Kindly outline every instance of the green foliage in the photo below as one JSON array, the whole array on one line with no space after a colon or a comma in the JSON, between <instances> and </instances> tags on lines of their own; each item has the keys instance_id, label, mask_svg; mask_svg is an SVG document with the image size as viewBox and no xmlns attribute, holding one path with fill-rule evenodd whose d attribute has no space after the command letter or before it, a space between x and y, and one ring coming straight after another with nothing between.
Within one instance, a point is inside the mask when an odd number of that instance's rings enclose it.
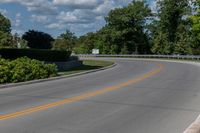
<instances>
[{"instance_id":1,"label":"green foliage","mask_svg":"<svg viewBox=\"0 0 200 133\"><path fill-rule=\"evenodd\" d=\"M183 55L187 55L192 54L192 50L190 46L189 47L187 38L185 39L184 37L182 40L177 43L176 42L174 53L175 54Z\"/></svg>"},{"instance_id":2,"label":"green foliage","mask_svg":"<svg viewBox=\"0 0 200 133\"><path fill-rule=\"evenodd\" d=\"M200 22L200 16L195 15L191 17L193 24L192 29L193 33L196 37L197 40L200 41L200 25L199 20Z\"/></svg>"},{"instance_id":3,"label":"green foliage","mask_svg":"<svg viewBox=\"0 0 200 133\"><path fill-rule=\"evenodd\" d=\"M126 46L122 47L120 55L121 54L129 54L128 47L125 45Z\"/></svg>"},{"instance_id":4,"label":"green foliage","mask_svg":"<svg viewBox=\"0 0 200 133\"><path fill-rule=\"evenodd\" d=\"M20 47L19 48L23 49L27 49L28 47L27 41L22 39L19 40Z\"/></svg>"},{"instance_id":5,"label":"green foliage","mask_svg":"<svg viewBox=\"0 0 200 133\"><path fill-rule=\"evenodd\" d=\"M159 27L160 25L161 29L158 29L165 33L167 34L169 42L170 42L174 43L175 41L177 29L180 24L184 21L183 18L184 15L186 15L190 14L190 11L189 0L162 0L164 1L159 1L158 3L160 10L159 8L158 16L160 19Z\"/></svg>"},{"instance_id":6,"label":"green foliage","mask_svg":"<svg viewBox=\"0 0 200 133\"><path fill-rule=\"evenodd\" d=\"M52 64L45 64L42 62L35 60L30 59L26 57L22 57L24 58L19 58L15 60L12 61L1 58L0 59L0 83L11 83L27 81L35 79L41 79L51 77L56 75L57 74L57 70L56 65Z\"/></svg>"},{"instance_id":7,"label":"green foliage","mask_svg":"<svg viewBox=\"0 0 200 133\"><path fill-rule=\"evenodd\" d=\"M24 56L28 57L32 59L36 59L41 61L58 62L67 61L71 53L72 52L66 51L51 50L39 49L0 49L0 54L3 58L8 59L15 59L20 57L24 57Z\"/></svg>"},{"instance_id":8,"label":"green foliage","mask_svg":"<svg viewBox=\"0 0 200 133\"><path fill-rule=\"evenodd\" d=\"M11 29L10 30L11 26L10 20L5 17L0 13L0 48L11 48L16 47L14 44L13 39L10 33Z\"/></svg>"},{"instance_id":9,"label":"green foliage","mask_svg":"<svg viewBox=\"0 0 200 133\"><path fill-rule=\"evenodd\" d=\"M151 11L149 7L143 2L138 1L134 1L127 6L128 7L121 8L117 8L113 10L111 10L109 14L106 18L106 20L110 26L113 26L113 28L125 30L136 30L136 28L137 28L144 25L147 17L151 16ZM134 29L131 29L132 28Z\"/></svg>"},{"instance_id":10,"label":"green foliage","mask_svg":"<svg viewBox=\"0 0 200 133\"><path fill-rule=\"evenodd\" d=\"M156 36L155 36L154 40L153 38L154 45L151 50L152 50L153 53L158 54L165 55L166 54L170 54L170 44L169 46L167 35L164 33L160 33Z\"/></svg>"},{"instance_id":11,"label":"green foliage","mask_svg":"<svg viewBox=\"0 0 200 133\"><path fill-rule=\"evenodd\" d=\"M73 49L68 45L70 45L68 41L64 39L56 39L53 44L53 48L51 49L55 50L59 50L66 51L67 50L68 52L69 49Z\"/></svg>"},{"instance_id":12,"label":"green foliage","mask_svg":"<svg viewBox=\"0 0 200 133\"><path fill-rule=\"evenodd\" d=\"M38 49L51 49L52 47L52 43L54 40L49 34L42 32L31 30L29 30L29 31L25 33L22 37L22 39L26 40L28 42L28 46L31 48Z\"/></svg>"},{"instance_id":13,"label":"green foliage","mask_svg":"<svg viewBox=\"0 0 200 133\"><path fill-rule=\"evenodd\" d=\"M15 48L16 46L16 44L15 46L11 35L9 34L11 33L5 33L1 31L0 32L0 49L3 48Z\"/></svg>"},{"instance_id":14,"label":"green foliage","mask_svg":"<svg viewBox=\"0 0 200 133\"><path fill-rule=\"evenodd\" d=\"M200 54L200 0L197 0L195 3L196 11L195 9L195 14L190 18L192 23L192 28L193 42L194 46L193 44L193 53L196 54Z\"/></svg>"},{"instance_id":15,"label":"green foliage","mask_svg":"<svg viewBox=\"0 0 200 133\"><path fill-rule=\"evenodd\" d=\"M126 7L120 8L116 8L110 11L107 17L105 18L107 23L102 29L95 33L88 33L87 35L80 37L76 45L75 49L76 53L87 54L91 54L92 49L96 48L100 49L100 54L152 54L150 53L159 54L197 54L200 50L200 45L198 38L200 36L199 19L199 8L200 0L196 3L197 10L197 14L190 18L193 22L193 26L192 30L194 38L191 37L191 26L188 18L191 14L191 5L190 0L163 0L157 2L158 10L154 17L154 21L149 21L150 17L152 19L153 14L152 14L150 9L146 3L139 1L134 1Z\"/></svg>"},{"instance_id":16,"label":"green foliage","mask_svg":"<svg viewBox=\"0 0 200 133\"><path fill-rule=\"evenodd\" d=\"M5 17L0 13L0 31L2 31L4 33L10 33L11 29L11 24L10 20Z\"/></svg>"},{"instance_id":17,"label":"green foliage","mask_svg":"<svg viewBox=\"0 0 200 133\"><path fill-rule=\"evenodd\" d=\"M68 30L57 38L53 44L53 49L52 46L52 42L54 39L49 35L45 33L32 30L25 33L22 38L27 41L30 48L41 49L49 49L67 51L73 51L78 54L91 54L93 48L100 50L100 54L152 54L150 53L159 54L179 54L183 55L190 54L200 54L200 0L194 0L195 5L191 5L191 0L159 0L157 3L158 10L153 16L151 10L145 2L133 0L128 6L124 7L116 8L110 11L107 17L105 17L106 25L98 31L94 33L88 33L82 36L77 39L75 35ZM10 48L16 47L17 42L23 43L22 48L27 48L26 43L23 39L18 40L10 35L10 21L2 15L0 13L0 48ZM36 55L38 60L61 60L65 60L64 56L60 57L59 53L56 57L55 54L44 57L46 54L41 54L31 55L25 52L25 55L35 59ZM23 54L14 52L12 58L15 56L20 58ZM192 12L192 8L195 10ZM152 22L151 19L155 19ZM58 59L54 59L58 57Z\"/></svg>"},{"instance_id":18,"label":"green foliage","mask_svg":"<svg viewBox=\"0 0 200 133\"><path fill-rule=\"evenodd\" d=\"M191 9L190 5L189 0L163 0L158 2L159 11L158 9L157 19L152 23L151 32L153 33L151 34L153 39L152 41L153 43L152 51L156 53L167 54L191 54L191 39L189 39L190 30L187 16L191 15ZM184 31L179 28L182 27L181 29L184 29Z\"/></svg>"},{"instance_id":19,"label":"green foliage","mask_svg":"<svg viewBox=\"0 0 200 133\"><path fill-rule=\"evenodd\" d=\"M149 43L147 39L145 38L148 38L146 33L144 32L145 30L146 19L152 15L150 8L143 2L138 1L134 1L126 7L122 8L118 8L111 11L106 19L109 27L110 25L111 29L113 29L118 32L118 36L117 40L118 44L117 45L122 49L121 53L124 53L124 50L126 51L125 53L135 53L139 52L140 54L145 53L149 53Z\"/></svg>"},{"instance_id":20,"label":"green foliage","mask_svg":"<svg viewBox=\"0 0 200 133\"><path fill-rule=\"evenodd\" d=\"M18 48L25 48L23 49L28 48L27 41L22 39L19 35L19 34L16 33L12 36L13 40L12 38L14 46Z\"/></svg>"},{"instance_id":21,"label":"green foliage","mask_svg":"<svg viewBox=\"0 0 200 133\"><path fill-rule=\"evenodd\" d=\"M80 37L76 44L75 51L77 53L91 54L92 49L96 48L100 49L100 54L131 54L135 52L139 52L140 54L145 53L149 53L150 51L149 43L147 35L144 31L146 26L145 26L147 18L151 16L151 10L144 2L134 1L127 6L128 7L118 8L110 11L110 12L106 18L106 22L107 22L106 26L99 30L98 32L94 33L88 33L87 35Z\"/></svg>"},{"instance_id":22,"label":"green foliage","mask_svg":"<svg viewBox=\"0 0 200 133\"><path fill-rule=\"evenodd\" d=\"M97 36L96 38L98 39L95 44L95 48L96 48L100 49L100 53L103 54L119 54L121 50L120 36L119 32L115 30L108 26L106 26L102 28L96 35Z\"/></svg>"},{"instance_id":23,"label":"green foliage","mask_svg":"<svg viewBox=\"0 0 200 133\"><path fill-rule=\"evenodd\" d=\"M174 48L174 54L187 55L192 54L192 50L191 46L192 46L191 44L192 40L189 34L190 33L186 26L182 24L178 27L178 31L176 36L178 37L176 39L177 41Z\"/></svg>"},{"instance_id":24,"label":"green foliage","mask_svg":"<svg viewBox=\"0 0 200 133\"><path fill-rule=\"evenodd\" d=\"M95 46L96 40L97 42L97 37L95 33L87 33L87 35L83 36L80 37L76 44L75 50L74 48L75 53L82 54L91 54L92 52L92 50Z\"/></svg>"},{"instance_id":25,"label":"green foliage","mask_svg":"<svg viewBox=\"0 0 200 133\"><path fill-rule=\"evenodd\" d=\"M77 37L76 39L76 36L73 34L75 33L73 33L68 30L66 30L66 33L61 34L55 41L53 45L53 49L55 50L59 50L72 51L75 45Z\"/></svg>"}]
</instances>

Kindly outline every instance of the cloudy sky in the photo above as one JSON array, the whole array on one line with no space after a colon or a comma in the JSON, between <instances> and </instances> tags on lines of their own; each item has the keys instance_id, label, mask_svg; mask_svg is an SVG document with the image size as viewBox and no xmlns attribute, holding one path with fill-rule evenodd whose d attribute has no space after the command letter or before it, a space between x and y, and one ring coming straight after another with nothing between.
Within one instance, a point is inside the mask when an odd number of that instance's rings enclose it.
<instances>
[{"instance_id":1,"label":"cloudy sky","mask_svg":"<svg viewBox=\"0 0 200 133\"><path fill-rule=\"evenodd\" d=\"M74 33L79 36L84 34L88 32L92 32L97 30L101 28L105 23L104 18L108 13L113 8L125 6L133 0L0 0L0 12L10 19L12 23L12 32L22 34L29 29L33 29L49 33L55 37L62 33L67 29L71 30ZM155 3L154 0L148 0L149 5L153 7Z\"/></svg>"}]
</instances>

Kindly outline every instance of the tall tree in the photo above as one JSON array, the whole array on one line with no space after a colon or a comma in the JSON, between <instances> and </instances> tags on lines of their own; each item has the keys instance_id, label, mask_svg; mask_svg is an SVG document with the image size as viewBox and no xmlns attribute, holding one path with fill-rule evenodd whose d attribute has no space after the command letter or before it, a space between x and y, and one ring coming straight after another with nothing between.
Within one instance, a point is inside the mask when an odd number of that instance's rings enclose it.
<instances>
[{"instance_id":1,"label":"tall tree","mask_svg":"<svg viewBox=\"0 0 200 133\"><path fill-rule=\"evenodd\" d=\"M123 48L123 53L132 53L134 52L145 53L149 52L148 39L147 34L143 31L145 31L145 26L147 18L148 18L152 15L151 12L150 8L144 2L138 1L134 1L131 3L126 7L122 8L118 8L111 11L106 19L107 22L109 27L110 27L116 31L119 32L121 40L118 47Z\"/></svg>"},{"instance_id":2,"label":"tall tree","mask_svg":"<svg viewBox=\"0 0 200 133\"><path fill-rule=\"evenodd\" d=\"M75 45L77 38L74 34L75 33L73 33L68 30L66 30L66 32L61 34L55 41L53 45L53 49L59 50L63 50L72 51Z\"/></svg>"},{"instance_id":3,"label":"tall tree","mask_svg":"<svg viewBox=\"0 0 200 133\"><path fill-rule=\"evenodd\" d=\"M108 26L103 27L101 30L100 29L97 33L97 39L98 39L95 45L95 49L96 48L100 49L100 53L103 54L119 54L121 52L120 43L121 42L120 33L117 31Z\"/></svg>"},{"instance_id":4,"label":"tall tree","mask_svg":"<svg viewBox=\"0 0 200 133\"><path fill-rule=\"evenodd\" d=\"M96 48L100 49L100 53L103 54L125 54L140 53L140 54L144 53L148 53L150 52L150 48L148 35L146 32L146 21L152 14L150 9L146 3L145 2L137 1L133 0L127 7L117 8L110 11L108 15L105 19L106 21L106 25L96 33L89 33L79 38L76 45L76 52L79 53L91 53L92 48Z\"/></svg>"},{"instance_id":5,"label":"tall tree","mask_svg":"<svg viewBox=\"0 0 200 133\"><path fill-rule=\"evenodd\" d=\"M154 28L157 29L154 33L153 38L159 38L159 37L162 33L163 34L167 35L162 37L168 37L163 39L167 39L168 44L170 47L170 54L174 53L174 48L176 44L179 40L176 40L181 38L179 37L177 37L181 34L178 29L180 25L185 25L186 27L188 23L186 23L187 19L187 16L190 15L191 11L190 4L189 0L162 0L157 2L158 6L159 7L157 16L154 24L155 24ZM153 41L154 45L153 47L157 47L156 45L160 45L154 42ZM165 52L163 53L167 53L169 52ZM157 35L158 37L156 37ZM154 49L156 48L152 48ZM162 49L161 51L163 51Z\"/></svg>"},{"instance_id":6,"label":"tall tree","mask_svg":"<svg viewBox=\"0 0 200 133\"><path fill-rule=\"evenodd\" d=\"M28 44L27 44L30 48L39 49L51 49L52 47L52 42L55 40L51 37L52 36L48 34L43 32L33 30L29 30L29 31L25 33L22 37L22 39L26 40Z\"/></svg>"},{"instance_id":7,"label":"tall tree","mask_svg":"<svg viewBox=\"0 0 200 133\"><path fill-rule=\"evenodd\" d=\"M193 42L194 46L193 44L193 50L194 54L200 54L200 0L197 0L195 3L195 13L192 17L191 15L192 26L192 30L193 40L194 40Z\"/></svg>"},{"instance_id":8,"label":"tall tree","mask_svg":"<svg viewBox=\"0 0 200 133\"><path fill-rule=\"evenodd\" d=\"M10 33L11 29L11 25L10 20L5 17L0 13L0 31L1 31L5 33Z\"/></svg>"},{"instance_id":9,"label":"tall tree","mask_svg":"<svg viewBox=\"0 0 200 133\"><path fill-rule=\"evenodd\" d=\"M87 34L80 37L76 43L76 46L74 50L75 50L75 53L84 54L91 54L92 52L92 50L95 46L96 40L97 42L97 37L96 33L89 32L91 33L87 33Z\"/></svg>"},{"instance_id":10,"label":"tall tree","mask_svg":"<svg viewBox=\"0 0 200 133\"><path fill-rule=\"evenodd\" d=\"M154 35L153 41L154 45L151 50L152 50L153 53L159 54L163 55L170 54L170 44L169 46L167 35L165 33L159 32L155 37Z\"/></svg>"},{"instance_id":11,"label":"tall tree","mask_svg":"<svg viewBox=\"0 0 200 133\"><path fill-rule=\"evenodd\" d=\"M191 45L192 41L191 37L189 33L190 32L185 25L181 24L182 25L179 25L178 29L176 30L178 30L176 38L177 42L175 44L174 49L174 53L177 54L183 55L192 54L192 47L191 49L192 43Z\"/></svg>"},{"instance_id":12,"label":"tall tree","mask_svg":"<svg viewBox=\"0 0 200 133\"><path fill-rule=\"evenodd\" d=\"M15 48L16 46L13 41L13 39L10 33L6 33L2 31L0 31L0 48Z\"/></svg>"},{"instance_id":13,"label":"tall tree","mask_svg":"<svg viewBox=\"0 0 200 133\"><path fill-rule=\"evenodd\" d=\"M0 48L9 48L16 47L16 45L14 45L13 39L11 33L10 34L11 28L11 24L9 19L8 19L0 13Z\"/></svg>"},{"instance_id":14,"label":"tall tree","mask_svg":"<svg viewBox=\"0 0 200 133\"><path fill-rule=\"evenodd\" d=\"M182 23L183 19L183 16L188 14L189 9L190 11L189 1L187 0L162 0L164 1L159 1L158 4L160 8L158 14L158 15L160 19L160 24L161 30L167 33L169 41L171 42L175 42L176 34L178 26Z\"/></svg>"}]
</instances>

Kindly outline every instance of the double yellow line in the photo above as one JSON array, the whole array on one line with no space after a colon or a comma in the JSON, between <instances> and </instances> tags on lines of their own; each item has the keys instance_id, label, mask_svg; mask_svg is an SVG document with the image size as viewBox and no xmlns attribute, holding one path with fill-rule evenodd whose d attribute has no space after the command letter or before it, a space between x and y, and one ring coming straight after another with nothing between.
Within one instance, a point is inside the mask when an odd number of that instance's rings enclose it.
<instances>
[{"instance_id":1,"label":"double yellow line","mask_svg":"<svg viewBox=\"0 0 200 133\"><path fill-rule=\"evenodd\" d=\"M164 67L162 64L156 64L157 66L158 67L154 70L146 74L141 76L142 77L135 78L123 83L118 84L113 86L107 87L99 90L86 93L84 93L78 96L76 96L62 100L55 102L39 106L26 109L16 112L3 115L0 115L0 120L6 120L8 119L17 117L22 116L36 112L44 110L55 107L60 106L64 104L68 104L74 102L75 102L86 99L92 97L102 94L125 87L129 85L134 84L150 77L155 75L161 71Z\"/></svg>"}]
</instances>

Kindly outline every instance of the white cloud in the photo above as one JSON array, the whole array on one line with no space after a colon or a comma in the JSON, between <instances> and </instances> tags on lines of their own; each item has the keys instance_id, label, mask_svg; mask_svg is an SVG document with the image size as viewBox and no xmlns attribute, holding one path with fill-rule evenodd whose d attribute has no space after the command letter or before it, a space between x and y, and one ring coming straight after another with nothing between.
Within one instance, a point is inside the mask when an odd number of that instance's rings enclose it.
<instances>
[{"instance_id":1,"label":"white cloud","mask_svg":"<svg viewBox=\"0 0 200 133\"><path fill-rule=\"evenodd\" d=\"M21 24L21 13L17 13L15 16L14 26L17 27L19 27Z\"/></svg>"},{"instance_id":2,"label":"white cloud","mask_svg":"<svg viewBox=\"0 0 200 133\"><path fill-rule=\"evenodd\" d=\"M11 29L20 29L26 30L30 28L31 27L32 28L51 31L52 29L52 32L61 32L67 28L76 33L80 35L86 33L86 32L95 31L99 29L106 24L104 18L111 9L118 7L122 7L127 5L133 0L0 0L0 4L5 3L16 3L26 7L26 8L30 15L30 19L28 21L27 19L28 17L22 19L22 16L26 16L21 11L21 14L17 14L14 18L12 17L13 28ZM149 3L153 10L156 6L156 0L151 0ZM0 10L3 14L7 14L7 10L0 9ZM22 21L30 24L28 28L26 25L22 25ZM11 12L13 11L9 11L9 13Z\"/></svg>"},{"instance_id":3,"label":"white cloud","mask_svg":"<svg viewBox=\"0 0 200 133\"><path fill-rule=\"evenodd\" d=\"M56 5L62 5L69 6L73 8L83 9L88 8L86 9L93 8L94 8L98 6L102 1L103 0L53 0L53 4Z\"/></svg>"},{"instance_id":4,"label":"white cloud","mask_svg":"<svg viewBox=\"0 0 200 133\"><path fill-rule=\"evenodd\" d=\"M116 1L114 0L53 0L53 4L58 6L67 6L68 8L68 10L61 10L59 14L56 16L56 20L45 27L49 29L60 29L67 28L74 32L79 33L85 33L91 31L95 31L101 28L105 23L105 22L104 18L110 10L116 7L118 7L121 5L118 3L122 1L119 1L116 4ZM129 1L131 0L126 0Z\"/></svg>"},{"instance_id":5,"label":"white cloud","mask_svg":"<svg viewBox=\"0 0 200 133\"><path fill-rule=\"evenodd\" d=\"M78 17L76 16L74 12L65 12L64 11L60 12L61 13L57 16L57 20L60 21L68 23L73 23L78 22Z\"/></svg>"},{"instance_id":6,"label":"white cloud","mask_svg":"<svg viewBox=\"0 0 200 133\"><path fill-rule=\"evenodd\" d=\"M46 0L34 0L36 1L32 1L27 3L21 3L27 7L28 11L32 11L44 14L56 14L56 10L57 8L51 3Z\"/></svg>"},{"instance_id":7,"label":"white cloud","mask_svg":"<svg viewBox=\"0 0 200 133\"><path fill-rule=\"evenodd\" d=\"M112 9L115 7L116 7L116 5L114 1L110 0L106 0L92 11L94 11L94 12L98 14L105 15Z\"/></svg>"},{"instance_id":8,"label":"white cloud","mask_svg":"<svg viewBox=\"0 0 200 133\"><path fill-rule=\"evenodd\" d=\"M53 3L47 0L2 0L4 1L0 1L0 3L18 3L22 5L26 6L28 11L33 11L46 14L52 13L56 13L55 12L57 8L52 4Z\"/></svg>"},{"instance_id":9,"label":"white cloud","mask_svg":"<svg viewBox=\"0 0 200 133\"><path fill-rule=\"evenodd\" d=\"M61 29L65 28L65 25L61 23L52 23L50 24L45 26L46 28L51 29Z\"/></svg>"},{"instance_id":10,"label":"white cloud","mask_svg":"<svg viewBox=\"0 0 200 133\"><path fill-rule=\"evenodd\" d=\"M6 12L8 11L4 9L0 9L0 13L4 15L5 16L6 16L8 12Z\"/></svg>"},{"instance_id":11,"label":"white cloud","mask_svg":"<svg viewBox=\"0 0 200 133\"><path fill-rule=\"evenodd\" d=\"M84 9L77 9L73 11L63 12L65 11L60 12L60 14L56 17L58 21L62 22L63 23L89 23L94 22L96 18L98 15L95 14L92 10Z\"/></svg>"},{"instance_id":12,"label":"white cloud","mask_svg":"<svg viewBox=\"0 0 200 133\"><path fill-rule=\"evenodd\" d=\"M48 16L42 15L37 15L33 14L35 15L31 15L31 20L34 22L44 23L44 24L48 22L49 22L49 20Z\"/></svg>"},{"instance_id":13,"label":"white cloud","mask_svg":"<svg viewBox=\"0 0 200 133\"><path fill-rule=\"evenodd\" d=\"M17 13L16 16L16 18L20 18L21 17L21 13Z\"/></svg>"},{"instance_id":14,"label":"white cloud","mask_svg":"<svg viewBox=\"0 0 200 133\"><path fill-rule=\"evenodd\" d=\"M15 22L15 27L19 27L21 24L21 20L19 19L18 18Z\"/></svg>"}]
</instances>

